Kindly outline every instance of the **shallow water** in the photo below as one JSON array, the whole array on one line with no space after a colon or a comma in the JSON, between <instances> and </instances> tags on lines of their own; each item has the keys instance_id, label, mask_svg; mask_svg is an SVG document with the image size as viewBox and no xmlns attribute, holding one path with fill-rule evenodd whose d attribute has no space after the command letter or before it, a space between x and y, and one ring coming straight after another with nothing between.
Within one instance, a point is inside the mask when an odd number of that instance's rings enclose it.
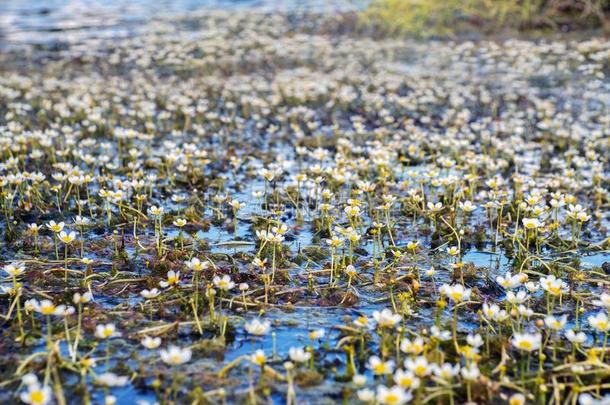
<instances>
[{"instance_id":1,"label":"shallow water","mask_svg":"<svg viewBox=\"0 0 610 405\"><path fill-rule=\"evenodd\" d=\"M593 73L580 73L577 62L589 52L574 50L583 44L562 42L468 43L418 42L329 35L320 16L303 16L300 11L331 13L355 6L351 2L249 1L162 1L150 7L144 2L18 2L0 5L3 44L13 52L4 54L6 76L1 82L3 106L28 128L2 128L4 145L10 145L21 134L55 127L59 134L42 163L23 152L24 167L44 171L48 177L58 169L47 164L54 150L77 144L78 154L59 156L96 175L104 170L114 176L105 186L120 189L120 182L145 176L122 168L127 157L118 140L121 127L144 132L145 125L153 121L152 140L134 138L130 144L143 173L155 175L146 204L165 207L164 237L171 254L159 260L155 255L152 217L134 227L145 249L137 248L130 234L133 217L111 207L114 221L107 221L103 200L96 197L102 185L92 184L94 222L85 238L86 256L93 259L94 322L114 322L125 328L122 336L111 341L110 369L139 375L132 383L110 390L120 404L156 399L152 386L157 377L167 384L172 370L161 363L157 352L141 349L138 330L183 321L176 331L163 335L163 348L169 344L209 346L180 369L189 373L183 395L200 381L205 391L226 385L231 401L246 398L251 364L243 361L222 384L210 377L228 363L262 348L279 371L290 347L313 345L323 378L318 386L298 388L298 399L308 403L337 402L352 385L340 381L346 368L345 355L337 345L345 335L338 327L352 325L355 318L387 307L404 315L402 334L428 336L434 324L450 329L451 309L436 311L439 285L457 281L453 267L459 259L472 272L464 284L476 290L477 302L460 314L457 327L460 337L479 329L478 309L483 301L505 303L505 291L496 284L496 277L519 270L513 253L492 242L496 232L482 206L494 187L482 185L472 198L480 207L469 219L459 213L468 241L458 258L445 253L453 235L434 235L431 217L396 204L393 208L395 246L384 236L383 249L377 247L369 230L374 217L363 209L363 224L356 227L362 237L352 258L360 276L348 290L344 276L340 288L327 288L331 259L323 230L314 230L320 197L299 204L306 218L297 221L294 205L282 195L282 214L272 213L250 193L270 187L255 172L278 163L283 172L273 185L281 190L301 169L336 190L337 220L333 225L349 226L341 212L355 185L334 184L331 169L341 166L349 174L382 181L376 167L365 169L359 159L373 160L391 156L392 180L383 186L405 200L409 178L422 179L435 169L439 180L466 175L464 152L490 158L475 168L485 180L518 172L530 179L529 192L539 186L574 193L576 200L602 215L587 227L582 248L564 252L546 246L528 269L533 280L539 278L540 259L557 267L553 270L563 278L579 270L597 282L570 284L588 299L604 290L601 266L610 260L610 254L598 244L607 237L607 202L600 206L592 198L592 165L584 158L576 163L582 191L573 184L562 185L561 159L550 169L539 164L549 156L548 145L557 146L556 153L568 155L560 137L541 140L549 132L535 129L551 115L554 124L570 133L582 133L602 156L609 149L592 134L603 130L610 82L599 74L604 69L589 61ZM197 335L180 289L163 290L173 303L144 303L139 291L159 284L168 269L182 270L184 294L192 294L191 275L184 267L184 259L192 254L219 264L201 284L210 284L213 275L229 274L238 282L249 282L256 307L245 311L238 305L242 297L236 290L223 306L231 328L225 347L215 350L216 330ZM263 306L259 273L250 263L258 251L254 224L260 217L289 226L283 246L289 250L278 289L295 290ZM2 249L2 260L42 258L27 271L44 271L54 267L53 237L43 229L43 254L32 252L31 238L24 234L26 223L65 219L70 225L78 207L68 195L60 213L51 202L46 209L16 212L19 238ZM32 287L45 289L59 302L70 302L69 292L82 290L84 284L75 276L67 287L50 277L46 282L34 279ZM253 338L244 331L244 322L258 318L271 320L273 334ZM357 369L374 381L362 360L380 349L380 337L372 331ZM449 200L442 185L420 186L428 201ZM87 133L83 109L101 126L100 113L113 127ZM408 156L411 145L433 153L426 158L400 163L396 155ZM193 162L185 171L176 167L196 150L204 151L210 163ZM413 314L395 303L395 294L415 294ZM42 333L30 347L13 347L23 359L30 351L46 350ZM181 232L170 221L184 215L189 207L195 210L188 228ZM442 168L437 158L448 150L462 168ZM278 383L267 396L275 403L284 403L286 386ZM229 196L245 203L234 222L226 203ZM530 296L540 321L545 302L540 290ZM27 104L54 116L58 123L28 114ZM203 203L170 201L174 193L203 199ZM307 333L322 327L326 334L320 341L310 342ZM570 241L570 227L563 222L557 235ZM373 279L375 259L383 269L381 283ZM573 305L568 299L556 308L563 313L572 313ZM514 172L493 164L508 159L517 167ZM356 299L345 304L336 293L354 292ZM421 241L416 255L406 251L408 241ZM183 110L195 110L196 122L185 123ZM90 380L94 401L101 402L105 391L92 386ZM260 13L278 9L289 14L260 17ZM11 401L13 392L0 389L0 397ZM8 157L3 160L2 171L13 170ZM80 161L81 151L95 157L89 162ZM433 278L423 275L431 266L438 270ZM380 205L383 193L378 190L371 197ZM104 357L104 342L92 353ZM516 158L501 153L514 146ZM597 310L588 303L583 318ZM308 153L299 158L296 147L305 147ZM185 252L177 236L187 235ZM585 347L595 344L589 329ZM403 251L400 260L393 260L392 251ZM348 260L345 244L337 254ZM186 177L200 168L200 179ZM101 359L95 373L107 370ZM2 298L2 309L6 312L10 300ZM131 280L124 288L110 283ZM168 163L163 160L170 154L179 157ZM303 194L316 188L311 180ZM44 144L46 135L30 142ZM114 254L120 244L125 257ZM576 142L578 156L585 146ZM422 278L416 289L413 275ZM364 122L359 129L351 118ZM451 150L453 140L463 143ZM606 160L601 173L609 172ZM488 365L500 359L486 358Z\"/></svg>"},{"instance_id":2,"label":"shallow water","mask_svg":"<svg viewBox=\"0 0 610 405\"><path fill-rule=\"evenodd\" d=\"M60 46L67 43L76 44L92 40L106 40L114 38L129 38L139 33L151 20L194 13L203 15L216 10L246 10L263 13L275 11L292 12L319 12L323 13L352 10L364 7L367 1L357 0L161 0L157 1L137 0L13 0L0 2L0 48L9 48L26 44L35 44L49 46Z\"/></svg>"}]
</instances>

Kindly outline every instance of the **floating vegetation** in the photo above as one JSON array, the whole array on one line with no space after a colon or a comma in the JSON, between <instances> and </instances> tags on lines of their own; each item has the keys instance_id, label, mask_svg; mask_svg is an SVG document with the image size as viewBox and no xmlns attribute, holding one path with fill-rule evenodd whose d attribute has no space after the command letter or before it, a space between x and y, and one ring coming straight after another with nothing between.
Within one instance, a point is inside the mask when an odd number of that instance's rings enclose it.
<instances>
[{"instance_id":1,"label":"floating vegetation","mask_svg":"<svg viewBox=\"0 0 610 405\"><path fill-rule=\"evenodd\" d=\"M419 42L361 37L344 15L219 13L152 21L144 31L119 41L89 40L59 49L40 47L6 50L0 55L0 188L2 195L0 394L2 403L56 404L209 403L417 403L601 404L609 402L610 263L609 220L610 82L610 43L602 39L541 41Z\"/></svg>"}]
</instances>

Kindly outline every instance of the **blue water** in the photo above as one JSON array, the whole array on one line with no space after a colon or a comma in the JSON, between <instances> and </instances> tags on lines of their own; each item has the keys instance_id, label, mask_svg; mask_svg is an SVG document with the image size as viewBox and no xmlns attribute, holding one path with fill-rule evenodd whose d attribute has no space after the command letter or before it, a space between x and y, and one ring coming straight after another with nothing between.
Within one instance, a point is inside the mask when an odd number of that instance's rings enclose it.
<instances>
[{"instance_id":1,"label":"blue water","mask_svg":"<svg viewBox=\"0 0 610 405\"><path fill-rule=\"evenodd\" d=\"M366 4L367 0L154 0L14 0L0 2L0 47L11 47L27 44L73 43L88 39L101 39L129 37L140 30L144 25L154 19L172 16L205 14L217 10L246 9L257 12L301 11L316 12L331 12L349 10L359 8Z\"/></svg>"}]
</instances>

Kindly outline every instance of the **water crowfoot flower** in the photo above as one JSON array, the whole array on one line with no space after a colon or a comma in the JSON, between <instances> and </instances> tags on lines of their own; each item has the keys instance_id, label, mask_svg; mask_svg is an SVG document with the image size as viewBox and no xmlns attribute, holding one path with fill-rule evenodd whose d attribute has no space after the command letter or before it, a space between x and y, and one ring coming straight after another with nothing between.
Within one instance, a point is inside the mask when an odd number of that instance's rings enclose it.
<instances>
[{"instance_id":1,"label":"water crowfoot flower","mask_svg":"<svg viewBox=\"0 0 610 405\"><path fill-rule=\"evenodd\" d=\"M367 367L376 375L381 375L392 374L394 367L394 361L385 361L381 360L378 356L371 356L368 361Z\"/></svg>"},{"instance_id":2,"label":"water crowfoot flower","mask_svg":"<svg viewBox=\"0 0 610 405\"><path fill-rule=\"evenodd\" d=\"M412 399L412 395L408 392L405 391L402 387L396 386L389 388L380 384L377 388L377 392L376 396L379 403L385 405L401 405L406 403Z\"/></svg>"},{"instance_id":3,"label":"water crowfoot flower","mask_svg":"<svg viewBox=\"0 0 610 405\"><path fill-rule=\"evenodd\" d=\"M311 358L311 353L306 351L302 348L291 347L289 350L289 355L290 359L296 363L304 363L308 362Z\"/></svg>"},{"instance_id":4,"label":"water crowfoot flower","mask_svg":"<svg viewBox=\"0 0 610 405\"><path fill-rule=\"evenodd\" d=\"M261 336L267 334L272 324L268 321L261 321L258 319L254 319L246 323L244 327L246 331L250 334L257 336Z\"/></svg>"},{"instance_id":5,"label":"water crowfoot flower","mask_svg":"<svg viewBox=\"0 0 610 405\"><path fill-rule=\"evenodd\" d=\"M171 345L168 349L164 349L160 351L160 356L162 361L168 365L173 366L181 365L190 361L192 356L192 351L188 348L181 348L177 346Z\"/></svg>"},{"instance_id":6,"label":"water crowfoot flower","mask_svg":"<svg viewBox=\"0 0 610 405\"><path fill-rule=\"evenodd\" d=\"M27 404L34 405L46 405L52 401L52 392L49 386L41 386L37 381L36 383L27 385L27 391L20 393L20 399Z\"/></svg>"},{"instance_id":7,"label":"water crowfoot flower","mask_svg":"<svg viewBox=\"0 0 610 405\"><path fill-rule=\"evenodd\" d=\"M146 348L151 350L159 347L161 343L161 338L157 337L154 337L146 336L141 340L141 344Z\"/></svg>"},{"instance_id":8,"label":"water crowfoot flower","mask_svg":"<svg viewBox=\"0 0 610 405\"><path fill-rule=\"evenodd\" d=\"M518 349L526 352L530 352L538 350L541 346L542 342L542 338L540 334L515 333L513 336L511 341L513 346Z\"/></svg>"}]
</instances>

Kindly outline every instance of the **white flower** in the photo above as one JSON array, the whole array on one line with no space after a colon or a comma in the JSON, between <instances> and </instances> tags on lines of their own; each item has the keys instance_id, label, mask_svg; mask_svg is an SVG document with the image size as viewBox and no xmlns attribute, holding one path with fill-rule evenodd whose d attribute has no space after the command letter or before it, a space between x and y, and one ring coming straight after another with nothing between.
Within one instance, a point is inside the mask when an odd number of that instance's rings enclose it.
<instances>
[{"instance_id":1,"label":"white flower","mask_svg":"<svg viewBox=\"0 0 610 405\"><path fill-rule=\"evenodd\" d=\"M519 305L517 309L519 314L520 315L526 318L529 318L533 316L534 315L534 311L530 308L527 307L523 305Z\"/></svg>"},{"instance_id":2,"label":"white flower","mask_svg":"<svg viewBox=\"0 0 610 405\"><path fill-rule=\"evenodd\" d=\"M56 222L52 220L46 225L48 229L49 229L55 233L58 233L62 231L65 225L65 223L63 222L56 223Z\"/></svg>"},{"instance_id":3,"label":"white flower","mask_svg":"<svg viewBox=\"0 0 610 405\"><path fill-rule=\"evenodd\" d=\"M148 209L148 213L153 216L158 217L162 216L164 213L164 208L162 207L158 207L153 205Z\"/></svg>"},{"instance_id":4,"label":"white flower","mask_svg":"<svg viewBox=\"0 0 610 405\"><path fill-rule=\"evenodd\" d=\"M525 401L526 399L524 395L520 393L515 393L509 398L508 405L525 405L526 402Z\"/></svg>"},{"instance_id":5,"label":"white flower","mask_svg":"<svg viewBox=\"0 0 610 405\"><path fill-rule=\"evenodd\" d=\"M610 309L610 294L606 293L602 293L598 300L593 300L592 303L593 305L601 307L608 309L606 310Z\"/></svg>"},{"instance_id":6,"label":"white flower","mask_svg":"<svg viewBox=\"0 0 610 405\"><path fill-rule=\"evenodd\" d=\"M441 341L445 341L451 339L451 332L447 330L441 330L436 326L432 326L430 330L431 334L431 336Z\"/></svg>"},{"instance_id":7,"label":"white flower","mask_svg":"<svg viewBox=\"0 0 610 405\"><path fill-rule=\"evenodd\" d=\"M399 322L403 319L399 314L395 314L389 309L386 308L381 311L374 311L372 315L378 326L379 327L386 327L390 328L395 326Z\"/></svg>"},{"instance_id":8,"label":"white flower","mask_svg":"<svg viewBox=\"0 0 610 405\"><path fill-rule=\"evenodd\" d=\"M52 301L48 300L43 300L39 303L38 301L32 301L33 306L35 311L45 315L63 316L65 309L65 305L57 305L59 306L54 305Z\"/></svg>"},{"instance_id":9,"label":"white flower","mask_svg":"<svg viewBox=\"0 0 610 405\"><path fill-rule=\"evenodd\" d=\"M265 335L269 331L271 324L268 320L262 321L258 319L254 319L246 323L244 327L247 332L253 335L260 336Z\"/></svg>"},{"instance_id":10,"label":"white flower","mask_svg":"<svg viewBox=\"0 0 610 405\"><path fill-rule=\"evenodd\" d=\"M462 202L461 200L458 204L458 208L464 211L464 212L469 213L473 211L478 207L470 201L467 200L467 201Z\"/></svg>"},{"instance_id":11,"label":"white flower","mask_svg":"<svg viewBox=\"0 0 610 405\"><path fill-rule=\"evenodd\" d=\"M21 275L25 270L25 264L21 262L13 262L15 263L11 263L4 266L3 269L9 276L13 277L17 277Z\"/></svg>"},{"instance_id":12,"label":"white flower","mask_svg":"<svg viewBox=\"0 0 610 405\"><path fill-rule=\"evenodd\" d=\"M364 389L358 390L357 393L358 399L363 402L370 403L368 402L373 402L375 398L375 393L371 389L365 388Z\"/></svg>"},{"instance_id":13,"label":"white flower","mask_svg":"<svg viewBox=\"0 0 610 405\"><path fill-rule=\"evenodd\" d=\"M357 271L355 267L354 266L350 264L351 265L346 266L345 271L344 269L345 274L349 277L355 277L353 276L357 275Z\"/></svg>"},{"instance_id":14,"label":"white flower","mask_svg":"<svg viewBox=\"0 0 610 405\"><path fill-rule=\"evenodd\" d=\"M492 304L490 305L486 303L484 303L482 308L483 316L488 319L493 319L495 316L500 310L499 306L496 304Z\"/></svg>"},{"instance_id":15,"label":"white flower","mask_svg":"<svg viewBox=\"0 0 610 405\"><path fill-rule=\"evenodd\" d=\"M179 219L176 219L172 222L174 226L179 227L177 228L181 228L183 227L187 224L187 220L182 218L177 218Z\"/></svg>"},{"instance_id":16,"label":"white flower","mask_svg":"<svg viewBox=\"0 0 610 405\"><path fill-rule=\"evenodd\" d=\"M46 405L51 401L52 397L52 393L51 389L47 386L41 386L37 381L32 384L28 384L27 391L20 393L20 399L24 402L31 405Z\"/></svg>"},{"instance_id":17,"label":"white flower","mask_svg":"<svg viewBox=\"0 0 610 405\"><path fill-rule=\"evenodd\" d=\"M595 399L592 395L587 393L584 393L579 396L578 400L580 405L609 405L610 403L610 395L605 395L603 398L599 399Z\"/></svg>"},{"instance_id":18,"label":"white flower","mask_svg":"<svg viewBox=\"0 0 610 405\"><path fill-rule=\"evenodd\" d=\"M62 314L63 316L67 316L71 315L75 313L75 308L72 306L68 306L70 307L65 307L63 312Z\"/></svg>"},{"instance_id":19,"label":"white flower","mask_svg":"<svg viewBox=\"0 0 610 405\"><path fill-rule=\"evenodd\" d=\"M563 315L562 317L558 318L552 315L548 315L550 316L545 317L544 321L546 326L551 329L556 330L560 330L564 328L566 324L567 320L567 315Z\"/></svg>"},{"instance_id":20,"label":"white flower","mask_svg":"<svg viewBox=\"0 0 610 405\"><path fill-rule=\"evenodd\" d=\"M419 377L423 377L429 374L431 370L428 362L425 356L419 356L413 359L406 359L404 363L405 367Z\"/></svg>"},{"instance_id":21,"label":"white flower","mask_svg":"<svg viewBox=\"0 0 610 405\"><path fill-rule=\"evenodd\" d=\"M93 298L92 294L90 292L86 292L83 294L81 294L77 292L73 296L73 303L76 304L80 304L90 302Z\"/></svg>"},{"instance_id":22,"label":"white flower","mask_svg":"<svg viewBox=\"0 0 610 405\"><path fill-rule=\"evenodd\" d=\"M449 363L445 363L441 366L434 364L432 367L433 372L437 377L442 379L448 381L459 374L460 369L460 365L458 364L453 365Z\"/></svg>"},{"instance_id":23,"label":"white flower","mask_svg":"<svg viewBox=\"0 0 610 405\"><path fill-rule=\"evenodd\" d=\"M566 338L572 343L575 344L580 344L584 343L587 339L587 337L585 333L581 332L576 333L574 330L568 330L565 334Z\"/></svg>"},{"instance_id":24,"label":"white flower","mask_svg":"<svg viewBox=\"0 0 610 405\"><path fill-rule=\"evenodd\" d=\"M266 358L265 354L262 350L258 349L260 350L255 351L255 353L250 356L250 361L254 364L258 365L262 367L265 363L266 362Z\"/></svg>"},{"instance_id":25,"label":"white flower","mask_svg":"<svg viewBox=\"0 0 610 405\"><path fill-rule=\"evenodd\" d=\"M515 333L512 338L511 342L513 346L520 350L531 352L537 350L541 347L541 341L542 339L539 333L534 334L522 333Z\"/></svg>"},{"instance_id":26,"label":"white flower","mask_svg":"<svg viewBox=\"0 0 610 405\"><path fill-rule=\"evenodd\" d=\"M522 220L523 226L527 229L536 229L542 226L543 225L538 219L534 218L523 218Z\"/></svg>"},{"instance_id":27,"label":"white flower","mask_svg":"<svg viewBox=\"0 0 610 405\"><path fill-rule=\"evenodd\" d=\"M416 355L420 354L424 348L424 340L420 337L419 337L412 341L406 338L402 340L400 346L400 350L405 353Z\"/></svg>"},{"instance_id":28,"label":"white flower","mask_svg":"<svg viewBox=\"0 0 610 405\"><path fill-rule=\"evenodd\" d=\"M332 238L330 239L326 239L325 242L332 248L336 249L340 247L343 243L343 239L340 238L336 236L332 236Z\"/></svg>"},{"instance_id":29,"label":"white flower","mask_svg":"<svg viewBox=\"0 0 610 405\"><path fill-rule=\"evenodd\" d=\"M111 337L120 336L120 333L117 332L114 324L109 323L104 325L105 324L96 325L95 336L99 338L100 339L106 339Z\"/></svg>"},{"instance_id":30,"label":"white flower","mask_svg":"<svg viewBox=\"0 0 610 405\"><path fill-rule=\"evenodd\" d=\"M497 283L501 285L503 288L508 289L513 289L519 287L522 283L522 276L519 274L513 275L512 276L510 272L506 272L505 276L497 276L496 279Z\"/></svg>"},{"instance_id":31,"label":"white flower","mask_svg":"<svg viewBox=\"0 0 610 405\"><path fill-rule=\"evenodd\" d=\"M161 338L157 337L153 337L145 336L141 341L141 343L145 348L150 349L155 349L159 347L161 343Z\"/></svg>"},{"instance_id":32,"label":"white flower","mask_svg":"<svg viewBox=\"0 0 610 405\"><path fill-rule=\"evenodd\" d=\"M476 334L474 335L471 334L467 335L467 343L471 346L477 348L483 345L483 340L480 334Z\"/></svg>"},{"instance_id":33,"label":"white flower","mask_svg":"<svg viewBox=\"0 0 610 405\"><path fill-rule=\"evenodd\" d=\"M180 281L180 271L176 272L172 270L168 271L168 272L165 280L160 281L159 285L163 288L167 288L174 285L178 285Z\"/></svg>"},{"instance_id":34,"label":"white flower","mask_svg":"<svg viewBox=\"0 0 610 405\"><path fill-rule=\"evenodd\" d=\"M449 255L453 256L457 256L460 252L460 251L457 246L453 246L448 248L447 247L447 251Z\"/></svg>"},{"instance_id":35,"label":"white flower","mask_svg":"<svg viewBox=\"0 0 610 405\"><path fill-rule=\"evenodd\" d=\"M311 353L306 351L302 348L291 347L289 350L289 356L291 360L297 363L303 363L308 361L311 357Z\"/></svg>"},{"instance_id":36,"label":"white flower","mask_svg":"<svg viewBox=\"0 0 610 405\"><path fill-rule=\"evenodd\" d=\"M232 281L230 276L228 275L223 275L222 277L216 276L213 278L213 282L215 286L221 290L228 291L235 287L235 283Z\"/></svg>"},{"instance_id":37,"label":"white flower","mask_svg":"<svg viewBox=\"0 0 610 405\"><path fill-rule=\"evenodd\" d=\"M381 405L401 405L411 400L412 395L399 386L395 386L388 388L382 384L377 387L377 399Z\"/></svg>"},{"instance_id":38,"label":"white flower","mask_svg":"<svg viewBox=\"0 0 610 405\"><path fill-rule=\"evenodd\" d=\"M92 222L91 221L89 218L78 216L76 216L74 220L74 224L78 226L83 227L88 225Z\"/></svg>"},{"instance_id":39,"label":"white flower","mask_svg":"<svg viewBox=\"0 0 610 405\"><path fill-rule=\"evenodd\" d=\"M542 288L550 294L556 296L560 295L568 291L568 284L560 279L558 279L553 275L548 275L550 276L540 278L540 284Z\"/></svg>"},{"instance_id":40,"label":"white flower","mask_svg":"<svg viewBox=\"0 0 610 405\"><path fill-rule=\"evenodd\" d=\"M359 374L355 374L352 379L353 384L357 386L357 387L361 387L365 385L367 379L365 375Z\"/></svg>"},{"instance_id":41,"label":"white flower","mask_svg":"<svg viewBox=\"0 0 610 405\"><path fill-rule=\"evenodd\" d=\"M76 237L76 233L73 231L66 233L65 231L61 231L58 236L61 241L66 244L70 244Z\"/></svg>"},{"instance_id":42,"label":"white flower","mask_svg":"<svg viewBox=\"0 0 610 405\"><path fill-rule=\"evenodd\" d=\"M287 233L288 229L287 225L286 224L282 224L279 226L275 226L271 228L271 230L273 233L283 235Z\"/></svg>"},{"instance_id":43,"label":"white flower","mask_svg":"<svg viewBox=\"0 0 610 405\"><path fill-rule=\"evenodd\" d=\"M595 329L600 332L606 332L610 331L610 322L608 318L608 315L602 312L600 312L594 316L589 316L588 321L589 325Z\"/></svg>"},{"instance_id":44,"label":"white flower","mask_svg":"<svg viewBox=\"0 0 610 405\"><path fill-rule=\"evenodd\" d=\"M476 364L470 364L470 365L461 369L461 372L462 376L465 380L469 380L471 381L475 380L480 376L480 372Z\"/></svg>"},{"instance_id":45,"label":"white flower","mask_svg":"<svg viewBox=\"0 0 610 405\"><path fill-rule=\"evenodd\" d=\"M428 210L432 212L433 213L437 213L441 211L443 207L443 203L441 202L434 203L432 202L428 202L427 205Z\"/></svg>"},{"instance_id":46,"label":"white flower","mask_svg":"<svg viewBox=\"0 0 610 405\"><path fill-rule=\"evenodd\" d=\"M360 215L360 207L356 206L351 206L349 205L344 208L344 211L348 217L352 218L357 217Z\"/></svg>"},{"instance_id":47,"label":"white flower","mask_svg":"<svg viewBox=\"0 0 610 405\"><path fill-rule=\"evenodd\" d=\"M160 295L160 291L156 288L154 288L150 290L145 289L140 292L140 294L143 298L147 299L151 299L155 298Z\"/></svg>"},{"instance_id":48,"label":"white flower","mask_svg":"<svg viewBox=\"0 0 610 405\"><path fill-rule=\"evenodd\" d=\"M399 369L394 373L394 379L395 383L402 387L406 389L412 390L418 388L420 384L420 379L411 371L406 371Z\"/></svg>"},{"instance_id":49,"label":"white flower","mask_svg":"<svg viewBox=\"0 0 610 405\"><path fill-rule=\"evenodd\" d=\"M32 385L39 384L38 377L33 373L28 373L24 375L21 378L24 385Z\"/></svg>"},{"instance_id":50,"label":"white flower","mask_svg":"<svg viewBox=\"0 0 610 405\"><path fill-rule=\"evenodd\" d=\"M228 204L236 211L238 211L246 204L242 203L236 199L234 199L228 202Z\"/></svg>"},{"instance_id":51,"label":"white flower","mask_svg":"<svg viewBox=\"0 0 610 405\"><path fill-rule=\"evenodd\" d=\"M206 269L209 267L210 263L209 261L202 261L199 259L195 257L194 257L184 263L186 266L193 271L201 271Z\"/></svg>"},{"instance_id":52,"label":"white flower","mask_svg":"<svg viewBox=\"0 0 610 405\"><path fill-rule=\"evenodd\" d=\"M443 284L440 289L441 293L449 298L456 303L467 301L469 300L471 295L472 291L471 289L467 288L460 284L451 285L447 284Z\"/></svg>"},{"instance_id":53,"label":"white flower","mask_svg":"<svg viewBox=\"0 0 610 405\"><path fill-rule=\"evenodd\" d=\"M394 363L392 360L384 361L377 356L371 356L368 361L367 367L376 375L383 375L392 374L394 367Z\"/></svg>"},{"instance_id":54,"label":"white flower","mask_svg":"<svg viewBox=\"0 0 610 405\"><path fill-rule=\"evenodd\" d=\"M525 291L518 291L516 295L513 291L508 291L506 295L506 298L508 302L514 305L516 305L525 303L528 297Z\"/></svg>"},{"instance_id":55,"label":"white flower","mask_svg":"<svg viewBox=\"0 0 610 405\"><path fill-rule=\"evenodd\" d=\"M166 350L161 350L160 355L163 362L169 365L174 366L189 362L192 356L192 350L188 348L182 348L172 345Z\"/></svg>"}]
</instances>

